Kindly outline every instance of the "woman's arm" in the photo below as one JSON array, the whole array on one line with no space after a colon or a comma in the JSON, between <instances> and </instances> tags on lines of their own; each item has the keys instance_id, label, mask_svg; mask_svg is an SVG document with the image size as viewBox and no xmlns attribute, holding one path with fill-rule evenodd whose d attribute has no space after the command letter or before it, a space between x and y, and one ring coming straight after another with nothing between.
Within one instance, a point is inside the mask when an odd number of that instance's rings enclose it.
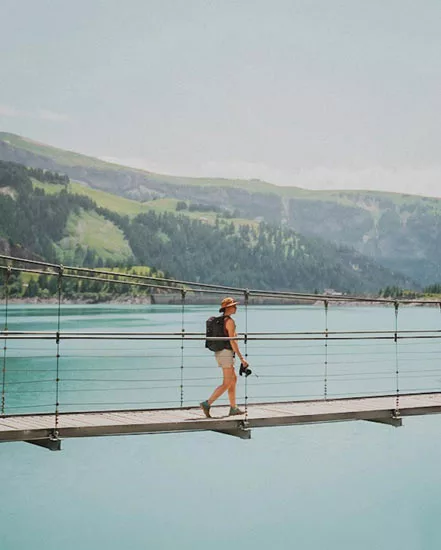
<instances>
[{"instance_id":1,"label":"woman's arm","mask_svg":"<svg viewBox=\"0 0 441 550\"><path fill-rule=\"evenodd\" d=\"M225 328L229 337L233 338L237 336L234 320L230 318L225 322ZM233 350L239 358L244 366L248 366L247 362L241 353L238 344L237 340L230 340L230 343Z\"/></svg>"}]
</instances>

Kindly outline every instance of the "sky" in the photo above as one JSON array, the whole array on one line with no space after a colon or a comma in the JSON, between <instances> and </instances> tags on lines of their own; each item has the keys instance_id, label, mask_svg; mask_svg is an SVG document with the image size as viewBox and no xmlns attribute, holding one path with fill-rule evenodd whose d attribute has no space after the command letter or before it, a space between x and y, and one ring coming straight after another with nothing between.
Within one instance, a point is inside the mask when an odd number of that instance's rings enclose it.
<instances>
[{"instance_id":1,"label":"sky","mask_svg":"<svg viewBox=\"0 0 441 550\"><path fill-rule=\"evenodd\" d=\"M441 196L441 1L433 0L123 0L0 0L0 130L16 133L57 147L156 172L179 175L261 179L280 185L292 185L313 189L372 189Z\"/></svg>"}]
</instances>

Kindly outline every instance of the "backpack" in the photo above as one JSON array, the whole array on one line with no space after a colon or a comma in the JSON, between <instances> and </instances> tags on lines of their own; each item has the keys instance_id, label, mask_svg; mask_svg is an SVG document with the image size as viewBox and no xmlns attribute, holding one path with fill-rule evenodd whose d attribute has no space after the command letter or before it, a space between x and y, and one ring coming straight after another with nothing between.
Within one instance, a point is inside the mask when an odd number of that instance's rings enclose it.
<instances>
[{"instance_id":1,"label":"backpack","mask_svg":"<svg viewBox=\"0 0 441 550\"><path fill-rule=\"evenodd\" d=\"M223 315L216 317L213 316L206 320L206 338L205 347L214 352L219 351L225 349L231 349L230 340L210 340L209 337L223 337L227 336L225 331L224 324L226 317Z\"/></svg>"}]
</instances>

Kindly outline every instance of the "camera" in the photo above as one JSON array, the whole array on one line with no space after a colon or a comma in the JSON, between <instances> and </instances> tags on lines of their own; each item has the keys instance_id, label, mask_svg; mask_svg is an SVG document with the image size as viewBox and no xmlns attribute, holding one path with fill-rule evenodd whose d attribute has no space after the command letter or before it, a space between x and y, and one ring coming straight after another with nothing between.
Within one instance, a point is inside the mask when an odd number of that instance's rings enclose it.
<instances>
[{"instance_id":1,"label":"camera","mask_svg":"<svg viewBox=\"0 0 441 550\"><path fill-rule=\"evenodd\" d=\"M242 376L244 373L247 378L251 373L252 375L252 372L250 368L246 367L241 363L239 371L240 376Z\"/></svg>"}]
</instances>

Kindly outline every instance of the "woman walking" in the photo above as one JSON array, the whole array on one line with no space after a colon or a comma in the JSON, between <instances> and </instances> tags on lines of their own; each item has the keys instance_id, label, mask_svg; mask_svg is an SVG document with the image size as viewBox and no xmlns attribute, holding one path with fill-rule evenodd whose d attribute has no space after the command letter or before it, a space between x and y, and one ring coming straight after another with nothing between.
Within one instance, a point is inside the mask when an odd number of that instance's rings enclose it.
<instances>
[{"instance_id":1,"label":"woman walking","mask_svg":"<svg viewBox=\"0 0 441 550\"><path fill-rule=\"evenodd\" d=\"M215 352L215 356L218 366L223 370L223 381L221 385L217 387L209 398L201 403L200 406L207 417L210 417L210 408L212 404L216 400L227 391L230 404L229 416L241 415L245 413L237 407L236 400L236 392L237 376L235 370L235 356L237 355L241 361L242 365L246 368L248 364L241 353L238 344L237 340L224 341L224 349ZM235 323L231 316L236 313L239 302L230 297L222 299L220 310L223 314L223 319L224 333L226 337L233 338L237 336Z\"/></svg>"}]
</instances>

